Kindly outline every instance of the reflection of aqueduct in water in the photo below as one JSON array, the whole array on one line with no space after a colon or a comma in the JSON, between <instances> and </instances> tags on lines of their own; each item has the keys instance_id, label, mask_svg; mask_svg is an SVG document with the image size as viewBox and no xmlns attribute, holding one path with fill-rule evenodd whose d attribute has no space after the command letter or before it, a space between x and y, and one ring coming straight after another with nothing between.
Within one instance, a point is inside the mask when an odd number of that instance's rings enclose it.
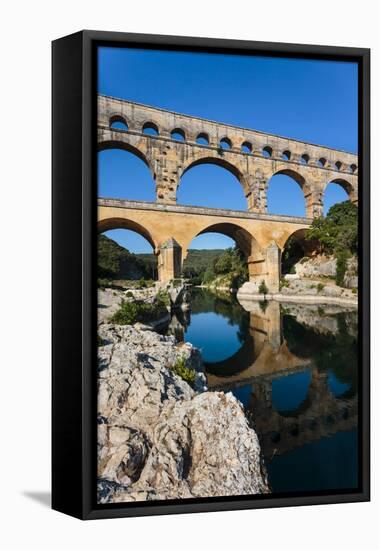
<instances>
[{"instance_id":1,"label":"reflection of aqueduct in water","mask_svg":"<svg viewBox=\"0 0 379 550\"><path fill-rule=\"evenodd\" d=\"M250 401L247 407L247 413L252 419L260 439L265 456L282 453L332 434L351 429L357 425L358 403L356 393L348 398L336 397L329 388L327 372L322 372L313 364L312 359L301 358L292 353L283 339L281 310L279 303L273 301L266 304L266 309L262 310L258 302L251 302L243 305L250 310L250 319L249 334L240 350L230 360L230 364L236 364L236 356L244 357L247 361L235 374L224 372L216 366L209 369L207 374L209 389L214 390L220 389L224 391L231 390L237 387L251 385L252 389ZM272 384L275 379L307 370L311 370L311 378L306 396L298 408L289 415L283 415L275 409L272 399ZM251 363L247 363L250 357Z\"/></svg>"},{"instance_id":2,"label":"reflection of aqueduct in water","mask_svg":"<svg viewBox=\"0 0 379 550\"><path fill-rule=\"evenodd\" d=\"M98 95L98 150L114 148L130 151L143 160L150 169L156 185L156 203L107 199L98 199L99 232L119 228L131 229L139 233L149 241L158 257L159 279L164 282L180 275L182 263L186 256L190 243L197 235L209 232L220 232L233 238L248 260L250 281L265 279L270 291L277 292L279 288L281 252L290 235L300 235L311 223L312 218L322 213L324 192L328 183L335 182L342 186L355 204L358 200L358 161L356 155L269 134L214 122L105 96ZM176 194L182 175L193 166L212 163L223 167L235 175L243 188L248 208L247 212L176 205ZM266 214L266 196L269 179L276 174L289 175L298 183L304 194L306 205L306 218L272 215ZM112 128L113 122L124 122L125 130ZM155 130L156 135L148 135L143 132L148 128Z\"/></svg>"}]
</instances>

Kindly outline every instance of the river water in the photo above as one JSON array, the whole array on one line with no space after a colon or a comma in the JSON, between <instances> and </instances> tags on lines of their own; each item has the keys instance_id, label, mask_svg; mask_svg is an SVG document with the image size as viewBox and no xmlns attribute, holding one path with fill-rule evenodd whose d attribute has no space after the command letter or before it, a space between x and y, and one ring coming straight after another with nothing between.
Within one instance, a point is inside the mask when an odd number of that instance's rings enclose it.
<instances>
[{"instance_id":1,"label":"river water","mask_svg":"<svg viewBox=\"0 0 379 550\"><path fill-rule=\"evenodd\" d=\"M216 295L208 291L197 289L192 291L191 312L174 316L169 329L178 338L190 342L202 351L210 391L231 391L243 405L247 418L258 434L271 488L274 493L310 491L333 491L356 488L358 483L357 426L358 405L357 313L330 306L289 305L275 302L250 302L239 304L236 298L227 294Z\"/></svg>"}]
</instances>

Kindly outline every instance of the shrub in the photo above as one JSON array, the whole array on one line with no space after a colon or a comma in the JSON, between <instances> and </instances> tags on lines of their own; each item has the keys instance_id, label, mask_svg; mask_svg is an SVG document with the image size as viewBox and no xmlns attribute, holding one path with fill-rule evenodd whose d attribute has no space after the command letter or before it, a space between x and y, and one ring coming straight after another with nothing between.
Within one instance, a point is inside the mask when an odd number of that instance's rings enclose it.
<instances>
[{"instance_id":1,"label":"shrub","mask_svg":"<svg viewBox=\"0 0 379 550\"><path fill-rule=\"evenodd\" d=\"M296 274L296 269L294 265L292 265L289 271L289 274Z\"/></svg>"},{"instance_id":2,"label":"shrub","mask_svg":"<svg viewBox=\"0 0 379 550\"><path fill-rule=\"evenodd\" d=\"M125 296L129 298L133 298L134 296L132 291L127 291L125 295Z\"/></svg>"},{"instance_id":3,"label":"shrub","mask_svg":"<svg viewBox=\"0 0 379 550\"><path fill-rule=\"evenodd\" d=\"M323 288L324 290L325 285L321 283L318 283L317 286L317 291L318 293L322 292Z\"/></svg>"},{"instance_id":4,"label":"shrub","mask_svg":"<svg viewBox=\"0 0 379 550\"><path fill-rule=\"evenodd\" d=\"M167 307L169 307L171 304L171 300L169 294L167 290L161 290L163 289L159 290L156 296L156 301L159 302Z\"/></svg>"},{"instance_id":5,"label":"shrub","mask_svg":"<svg viewBox=\"0 0 379 550\"><path fill-rule=\"evenodd\" d=\"M153 304L140 301L125 302L127 301L122 300L120 307L111 318L111 321L117 324L124 325L133 324L137 322L147 323L159 320L167 314L167 308L161 301L157 301Z\"/></svg>"},{"instance_id":6,"label":"shrub","mask_svg":"<svg viewBox=\"0 0 379 550\"><path fill-rule=\"evenodd\" d=\"M258 290L260 294L262 294L266 295L268 293L268 289L264 280L262 280L259 286Z\"/></svg>"},{"instance_id":7,"label":"shrub","mask_svg":"<svg viewBox=\"0 0 379 550\"><path fill-rule=\"evenodd\" d=\"M357 294L358 290L357 288L352 288L351 290L353 294Z\"/></svg>"},{"instance_id":8,"label":"shrub","mask_svg":"<svg viewBox=\"0 0 379 550\"><path fill-rule=\"evenodd\" d=\"M286 279L282 278L280 281L280 290L285 287L289 287L289 281Z\"/></svg>"},{"instance_id":9,"label":"shrub","mask_svg":"<svg viewBox=\"0 0 379 550\"><path fill-rule=\"evenodd\" d=\"M336 276L336 283L339 287L344 285L344 279L347 267L347 261L350 255L348 250L340 250L337 255Z\"/></svg>"},{"instance_id":10,"label":"shrub","mask_svg":"<svg viewBox=\"0 0 379 550\"><path fill-rule=\"evenodd\" d=\"M97 336L97 343L98 347L100 347L104 345L105 343L103 339L101 338L99 334Z\"/></svg>"},{"instance_id":11,"label":"shrub","mask_svg":"<svg viewBox=\"0 0 379 550\"><path fill-rule=\"evenodd\" d=\"M141 278L138 282L138 288L143 289L143 288L147 288L147 283L144 278Z\"/></svg>"},{"instance_id":12,"label":"shrub","mask_svg":"<svg viewBox=\"0 0 379 550\"><path fill-rule=\"evenodd\" d=\"M184 380L192 386L195 382L196 376L196 371L193 369L185 366L186 360L184 356L178 356L174 364L169 368Z\"/></svg>"}]
</instances>

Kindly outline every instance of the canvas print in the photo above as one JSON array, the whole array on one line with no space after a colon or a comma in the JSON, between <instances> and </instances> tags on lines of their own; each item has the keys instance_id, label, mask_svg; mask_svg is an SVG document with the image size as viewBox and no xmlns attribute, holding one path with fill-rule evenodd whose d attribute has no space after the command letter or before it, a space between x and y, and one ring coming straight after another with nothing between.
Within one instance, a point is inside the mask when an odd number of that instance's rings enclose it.
<instances>
[{"instance_id":1,"label":"canvas print","mask_svg":"<svg viewBox=\"0 0 379 550\"><path fill-rule=\"evenodd\" d=\"M218 498L287 496L352 492L359 487L358 248L358 65L353 62L278 57L246 56L99 46L97 52L97 288L97 478L97 503L102 504Z\"/></svg>"}]
</instances>

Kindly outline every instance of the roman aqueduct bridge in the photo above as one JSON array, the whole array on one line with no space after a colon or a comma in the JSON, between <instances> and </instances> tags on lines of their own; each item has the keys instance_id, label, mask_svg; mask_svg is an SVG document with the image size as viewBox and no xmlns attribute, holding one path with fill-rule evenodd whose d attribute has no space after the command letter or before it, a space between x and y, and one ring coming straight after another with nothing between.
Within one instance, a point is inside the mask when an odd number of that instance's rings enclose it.
<instances>
[{"instance_id":1,"label":"roman aqueduct bridge","mask_svg":"<svg viewBox=\"0 0 379 550\"><path fill-rule=\"evenodd\" d=\"M123 149L137 155L149 168L156 186L156 203L100 198L98 202L99 232L122 227L136 231L148 239L158 257L159 278L163 281L179 276L191 240L199 234L214 231L231 236L247 257L251 281L264 279L270 291L277 292L279 285L281 252L290 236L303 232L310 224L313 218L322 214L324 192L328 183L336 183L344 188L352 202L358 203L358 160L357 155L274 135L202 119L107 96L98 95L98 149ZM247 211L238 211L182 206L176 204L177 190L183 175L191 168L200 164L216 164L226 169L236 176L242 187L247 201ZM306 218L272 215L267 214L267 190L270 179L277 174L291 175L303 191L306 205ZM115 122L122 123L124 129L111 127Z\"/></svg>"}]
</instances>

